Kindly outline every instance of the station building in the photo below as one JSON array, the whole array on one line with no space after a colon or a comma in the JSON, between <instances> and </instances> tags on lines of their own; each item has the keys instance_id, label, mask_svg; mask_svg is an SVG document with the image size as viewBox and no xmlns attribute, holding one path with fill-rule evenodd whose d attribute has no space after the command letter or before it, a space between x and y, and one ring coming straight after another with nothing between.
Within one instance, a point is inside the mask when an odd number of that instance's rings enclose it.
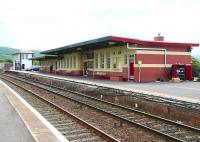
<instances>
[{"instance_id":1,"label":"station building","mask_svg":"<svg viewBox=\"0 0 200 142\"><path fill-rule=\"evenodd\" d=\"M45 56L32 59L40 61L40 71L44 72L67 75L68 76L83 76L92 77L98 79L121 80L132 80L136 82L150 82L158 80L170 80L170 70L173 64L191 64L191 53L192 47L199 46L199 44L187 43L180 43L164 42L164 37L159 35L156 37L154 37L154 41L146 41L142 40L119 37L113 36L109 36L83 42L77 43L70 45L41 52L46 55Z\"/></svg>"},{"instance_id":2,"label":"station building","mask_svg":"<svg viewBox=\"0 0 200 142\"><path fill-rule=\"evenodd\" d=\"M22 50L13 54L13 70L25 70L31 67L32 65L32 61L28 59L33 57L33 52L31 51L26 51Z\"/></svg>"}]
</instances>

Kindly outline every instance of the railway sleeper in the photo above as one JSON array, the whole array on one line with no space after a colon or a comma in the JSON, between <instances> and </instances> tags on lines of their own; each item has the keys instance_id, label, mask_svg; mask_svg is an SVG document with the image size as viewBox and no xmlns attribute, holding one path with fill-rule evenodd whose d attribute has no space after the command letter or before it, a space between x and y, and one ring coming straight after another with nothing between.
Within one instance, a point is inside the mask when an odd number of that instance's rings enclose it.
<instances>
[{"instance_id":1,"label":"railway sleeper","mask_svg":"<svg viewBox=\"0 0 200 142\"><path fill-rule=\"evenodd\" d=\"M87 129L74 129L76 130L66 131L62 130L62 134L68 135L69 134L77 134L82 133L88 131Z\"/></svg>"},{"instance_id":2,"label":"railway sleeper","mask_svg":"<svg viewBox=\"0 0 200 142\"><path fill-rule=\"evenodd\" d=\"M49 123L53 124L51 125L57 126L55 125L60 125L63 124L61 125L65 124L65 125L70 122L72 121L64 120L65 121L61 120L57 120Z\"/></svg>"},{"instance_id":3,"label":"railway sleeper","mask_svg":"<svg viewBox=\"0 0 200 142\"><path fill-rule=\"evenodd\" d=\"M66 135L67 139L71 140L76 139L80 139L87 138L95 136L93 135L89 132L86 132L84 133L73 134L69 135L70 134Z\"/></svg>"},{"instance_id":4,"label":"railway sleeper","mask_svg":"<svg viewBox=\"0 0 200 142\"><path fill-rule=\"evenodd\" d=\"M60 114L47 114L49 115L42 114L42 116L43 116L47 119L56 118L58 118L62 120L68 119L67 118Z\"/></svg>"},{"instance_id":5,"label":"railway sleeper","mask_svg":"<svg viewBox=\"0 0 200 142\"><path fill-rule=\"evenodd\" d=\"M81 140L76 139L76 140L70 140L70 142L94 142L94 141L99 142L99 141L96 141L96 140L99 140L99 137L98 136L94 136L89 138L85 138L83 139L83 138ZM105 141L100 141L100 142L105 142ZM107 141L106 142L107 142Z\"/></svg>"}]
</instances>

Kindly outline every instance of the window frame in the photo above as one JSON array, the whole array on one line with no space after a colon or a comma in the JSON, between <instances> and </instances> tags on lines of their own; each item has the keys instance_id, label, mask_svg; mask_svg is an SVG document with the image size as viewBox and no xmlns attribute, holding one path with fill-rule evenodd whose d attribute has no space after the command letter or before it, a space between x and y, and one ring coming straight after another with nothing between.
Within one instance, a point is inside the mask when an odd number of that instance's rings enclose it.
<instances>
[{"instance_id":1,"label":"window frame","mask_svg":"<svg viewBox=\"0 0 200 142\"><path fill-rule=\"evenodd\" d=\"M111 67L111 57L110 52L107 52L106 55L106 68L110 69Z\"/></svg>"},{"instance_id":2,"label":"window frame","mask_svg":"<svg viewBox=\"0 0 200 142\"><path fill-rule=\"evenodd\" d=\"M98 63L98 53L95 53L95 68L99 69L98 68L99 64Z\"/></svg>"},{"instance_id":3,"label":"window frame","mask_svg":"<svg viewBox=\"0 0 200 142\"><path fill-rule=\"evenodd\" d=\"M103 69L104 69L105 65L104 53L100 53L100 68Z\"/></svg>"}]
</instances>

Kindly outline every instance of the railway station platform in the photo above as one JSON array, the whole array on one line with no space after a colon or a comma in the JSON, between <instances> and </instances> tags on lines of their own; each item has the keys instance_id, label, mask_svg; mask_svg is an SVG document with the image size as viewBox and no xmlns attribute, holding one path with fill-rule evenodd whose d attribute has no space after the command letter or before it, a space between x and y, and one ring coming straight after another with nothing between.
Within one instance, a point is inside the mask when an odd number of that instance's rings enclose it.
<instances>
[{"instance_id":1,"label":"railway station platform","mask_svg":"<svg viewBox=\"0 0 200 142\"><path fill-rule=\"evenodd\" d=\"M186 81L180 83L160 82L144 83L140 83L120 81L102 80L85 77L65 76L49 74L35 72L23 71L19 71L21 72L39 75L49 77L77 82L83 83L85 84L89 84L106 87L120 89L120 90L137 92L142 93L169 98L171 98L190 102L199 103L200 103L200 82Z\"/></svg>"},{"instance_id":2,"label":"railway station platform","mask_svg":"<svg viewBox=\"0 0 200 142\"><path fill-rule=\"evenodd\" d=\"M29 105L15 92L3 82L0 79L0 142L53 142L68 142L53 126L43 119L43 117L39 114Z\"/></svg>"}]
</instances>

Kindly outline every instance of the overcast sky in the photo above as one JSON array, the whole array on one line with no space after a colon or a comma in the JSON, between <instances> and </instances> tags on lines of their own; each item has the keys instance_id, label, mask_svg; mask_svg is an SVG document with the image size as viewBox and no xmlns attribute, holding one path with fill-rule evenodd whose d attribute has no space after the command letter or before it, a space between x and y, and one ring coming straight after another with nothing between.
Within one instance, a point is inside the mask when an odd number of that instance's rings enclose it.
<instances>
[{"instance_id":1,"label":"overcast sky","mask_svg":"<svg viewBox=\"0 0 200 142\"><path fill-rule=\"evenodd\" d=\"M165 36L165 41L180 42L185 42L200 43L200 0L0 0L0 46L4 46L23 49L32 49L45 50L62 46L77 42L109 35L121 36L146 40L152 40L154 36L158 34L158 32ZM197 54L199 50L194 50L193 53Z\"/></svg>"}]
</instances>

